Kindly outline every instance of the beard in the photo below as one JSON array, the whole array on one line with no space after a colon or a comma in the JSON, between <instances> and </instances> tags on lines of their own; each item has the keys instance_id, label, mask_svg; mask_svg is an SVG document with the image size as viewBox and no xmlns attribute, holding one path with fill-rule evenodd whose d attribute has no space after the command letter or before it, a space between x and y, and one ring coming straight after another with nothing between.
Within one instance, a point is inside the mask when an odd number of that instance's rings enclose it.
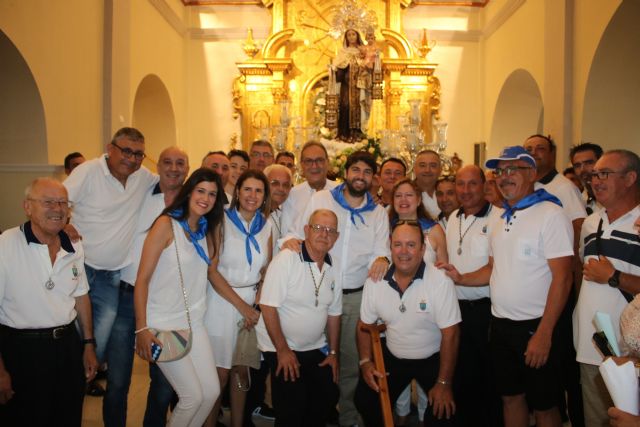
<instances>
[{"instance_id":1,"label":"beard","mask_svg":"<svg viewBox=\"0 0 640 427\"><path fill-rule=\"evenodd\" d=\"M347 180L345 180L345 183L347 190L352 197L362 197L368 192L370 188L370 184L367 185L365 181L365 187L361 190L353 187L353 181Z\"/></svg>"}]
</instances>

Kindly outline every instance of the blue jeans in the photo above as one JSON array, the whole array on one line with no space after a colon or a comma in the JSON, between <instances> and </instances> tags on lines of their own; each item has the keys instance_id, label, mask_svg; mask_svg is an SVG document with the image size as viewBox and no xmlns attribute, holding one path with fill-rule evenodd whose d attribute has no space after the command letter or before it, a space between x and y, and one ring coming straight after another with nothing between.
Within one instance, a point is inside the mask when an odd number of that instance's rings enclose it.
<instances>
[{"instance_id":1,"label":"blue jeans","mask_svg":"<svg viewBox=\"0 0 640 427\"><path fill-rule=\"evenodd\" d=\"M92 303L94 332L97 343L97 354L99 362L108 362L107 381L106 393L103 399L103 419L105 427L119 426L126 427L127 401L133 363L135 339L135 318L133 304L133 287L120 281L120 271L96 270L85 264L86 272L90 287L90 298Z\"/></svg>"},{"instance_id":2,"label":"blue jeans","mask_svg":"<svg viewBox=\"0 0 640 427\"><path fill-rule=\"evenodd\" d=\"M175 395L174 390L156 363L149 363L149 374L151 380L147 400L147 404L144 416L143 427L163 427L166 425L167 411Z\"/></svg>"}]
</instances>

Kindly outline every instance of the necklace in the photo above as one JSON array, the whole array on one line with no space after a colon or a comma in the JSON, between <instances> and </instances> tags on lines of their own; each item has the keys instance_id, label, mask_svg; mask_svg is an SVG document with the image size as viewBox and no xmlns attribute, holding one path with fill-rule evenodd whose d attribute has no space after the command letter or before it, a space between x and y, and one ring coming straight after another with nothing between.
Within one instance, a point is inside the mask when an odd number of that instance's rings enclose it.
<instances>
[{"instance_id":1,"label":"necklace","mask_svg":"<svg viewBox=\"0 0 640 427\"><path fill-rule=\"evenodd\" d=\"M322 274L319 283L316 283L315 276L312 270L311 263L308 264L309 268L309 272L310 271L314 286L315 294L315 306L318 307L318 303L319 303L318 299L319 295L319 291L323 281L326 272L326 268L325 270Z\"/></svg>"},{"instance_id":2,"label":"necklace","mask_svg":"<svg viewBox=\"0 0 640 427\"><path fill-rule=\"evenodd\" d=\"M278 210L271 212L270 217L272 218L273 222L273 223L276 227L278 231L278 235L280 236L282 235L281 228L280 220L280 216L274 217L274 215L277 211Z\"/></svg>"},{"instance_id":3,"label":"necklace","mask_svg":"<svg viewBox=\"0 0 640 427\"><path fill-rule=\"evenodd\" d=\"M52 290L55 286L55 284L51 278L50 276L47 281L45 283L45 288L48 290Z\"/></svg>"},{"instance_id":4,"label":"necklace","mask_svg":"<svg viewBox=\"0 0 640 427\"><path fill-rule=\"evenodd\" d=\"M461 246L464 238L470 229L479 217L475 216L472 222L467 228L463 234L462 231L462 215L459 220L459 245L457 250L457 254L460 255L462 254L462 248Z\"/></svg>"}]
</instances>

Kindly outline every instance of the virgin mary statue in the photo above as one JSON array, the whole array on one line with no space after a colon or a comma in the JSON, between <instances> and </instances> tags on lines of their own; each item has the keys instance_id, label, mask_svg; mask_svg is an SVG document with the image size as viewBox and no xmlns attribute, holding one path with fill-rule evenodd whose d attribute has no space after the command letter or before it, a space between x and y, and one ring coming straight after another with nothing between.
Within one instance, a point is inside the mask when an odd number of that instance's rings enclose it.
<instances>
[{"instance_id":1,"label":"virgin mary statue","mask_svg":"<svg viewBox=\"0 0 640 427\"><path fill-rule=\"evenodd\" d=\"M342 48L338 53L332 64L336 72L336 82L341 83L340 89L337 138L349 142L354 142L363 139L365 135L362 129L367 124L362 122L361 89L358 83L358 79L365 66L363 48L364 44L359 33L353 29L348 29L345 34Z\"/></svg>"}]
</instances>

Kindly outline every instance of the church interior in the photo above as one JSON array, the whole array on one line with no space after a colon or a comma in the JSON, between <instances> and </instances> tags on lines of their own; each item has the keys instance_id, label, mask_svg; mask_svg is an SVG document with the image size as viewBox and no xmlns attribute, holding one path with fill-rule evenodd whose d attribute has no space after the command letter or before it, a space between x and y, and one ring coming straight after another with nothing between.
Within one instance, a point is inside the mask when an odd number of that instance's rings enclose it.
<instances>
[{"instance_id":1,"label":"church interior","mask_svg":"<svg viewBox=\"0 0 640 427\"><path fill-rule=\"evenodd\" d=\"M434 141L434 130L444 123L447 156L457 155L466 163L476 162L508 145L519 144L532 133L551 135L558 144L558 167L565 165L570 145L590 140L606 148L637 148L640 81L638 74L640 39L640 2L633 0L376 0L343 2L335 0L127 0L6 1L0 1L0 94L0 187L6 206L19 206L25 185L36 176L63 176L62 162L66 154L79 150L88 159L99 155L117 128L133 125L146 135L147 167L153 169L159 151L174 144L185 149L195 165L207 151L246 147L252 140L266 136L279 147L294 150L314 126L314 94L341 42L330 33L343 4L365 8L375 18L375 38L382 52L383 96L379 108L374 108L369 137L402 127L403 117L410 115L410 99L420 99L424 143ZM0 230L22 222L22 210L9 208L0 213ZM391 137L384 148L402 143Z\"/></svg>"}]
</instances>

